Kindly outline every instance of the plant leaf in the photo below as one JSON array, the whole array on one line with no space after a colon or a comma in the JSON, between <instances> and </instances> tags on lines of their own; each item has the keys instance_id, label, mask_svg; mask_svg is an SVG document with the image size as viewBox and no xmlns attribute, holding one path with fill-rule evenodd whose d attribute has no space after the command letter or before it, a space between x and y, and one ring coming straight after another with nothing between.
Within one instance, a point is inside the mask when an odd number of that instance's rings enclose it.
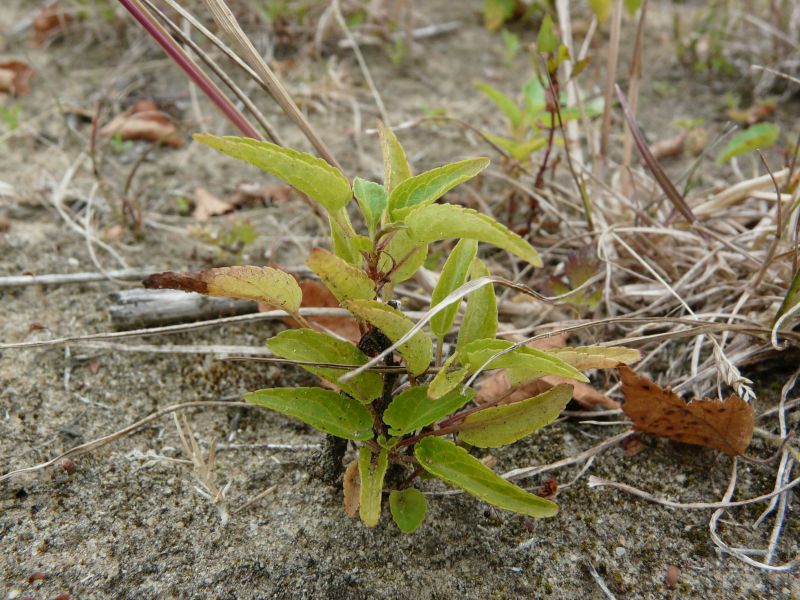
<instances>
[{"instance_id":1,"label":"plant leaf","mask_svg":"<svg viewBox=\"0 0 800 600\"><path fill-rule=\"evenodd\" d=\"M373 419L371 413L359 402L343 394L317 387L295 387L266 389L244 394L245 400L254 404L300 420L321 431L342 438L357 441L365 441L373 438Z\"/></svg>"},{"instance_id":2,"label":"plant leaf","mask_svg":"<svg viewBox=\"0 0 800 600\"><path fill-rule=\"evenodd\" d=\"M530 78L523 88L524 100L529 119L534 123L538 114L545 110L546 106L546 94L545 89L538 77L535 76Z\"/></svg>"},{"instance_id":3,"label":"plant leaf","mask_svg":"<svg viewBox=\"0 0 800 600\"><path fill-rule=\"evenodd\" d=\"M368 361L368 357L351 343L336 338L327 334L309 329L286 330L268 340L267 345L274 354L282 358L304 362L361 365ZM383 379L379 373L364 372L343 383L337 383L343 391L364 403L368 403L381 395L383 387ZM342 369L304 365L300 365L306 370L317 376L335 383L347 371Z\"/></svg>"},{"instance_id":4,"label":"plant leaf","mask_svg":"<svg viewBox=\"0 0 800 600\"><path fill-rule=\"evenodd\" d=\"M722 151L717 160L718 165L724 163L737 156L759 149L767 148L776 142L780 134L780 129L776 124L764 122L756 124L741 132L732 138Z\"/></svg>"},{"instance_id":5,"label":"plant leaf","mask_svg":"<svg viewBox=\"0 0 800 600\"><path fill-rule=\"evenodd\" d=\"M390 509L393 518L399 529L404 533L412 533L421 525L425 517L427 505L425 495L415 488L409 488L401 491L397 490L391 490L389 499Z\"/></svg>"},{"instance_id":6,"label":"plant leaf","mask_svg":"<svg viewBox=\"0 0 800 600\"><path fill-rule=\"evenodd\" d=\"M733 394L724 401L710 399L696 400L688 403L669 389L664 389L626 367L621 367L620 371L624 398L623 411L634 423L634 428L651 434L676 440L684 443L704 446L716 449L731 456L741 455L745 452L752 438L755 420L753 406Z\"/></svg>"},{"instance_id":7,"label":"plant leaf","mask_svg":"<svg viewBox=\"0 0 800 600\"><path fill-rule=\"evenodd\" d=\"M524 116L522 111L517 104L505 94L496 88L486 83L481 82L477 82L473 85L485 94L509 120L512 130L518 129L522 122Z\"/></svg>"},{"instance_id":8,"label":"plant leaf","mask_svg":"<svg viewBox=\"0 0 800 600\"><path fill-rule=\"evenodd\" d=\"M428 253L428 245L420 243L410 237L408 231L403 229L396 232L382 253L379 262L380 271L387 272L396 263L403 263L392 273L391 280L392 284L396 284L406 280L413 276L424 263Z\"/></svg>"},{"instance_id":9,"label":"plant leaf","mask_svg":"<svg viewBox=\"0 0 800 600\"><path fill-rule=\"evenodd\" d=\"M350 462L345 470L343 478L343 500L345 512L348 516L352 518L358 513L360 505L360 480L358 460L357 459Z\"/></svg>"},{"instance_id":10,"label":"plant leaf","mask_svg":"<svg viewBox=\"0 0 800 600\"><path fill-rule=\"evenodd\" d=\"M471 292L468 297L463 320L459 329L456 346L457 351L473 341L495 337L498 323L498 314L494 286L489 284ZM473 262L471 268L471 276L473 280L490 274L488 269L483 262L476 258Z\"/></svg>"},{"instance_id":11,"label":"plant leaf","mask_svg":"<svg viewBox=\"0 0 800 600\"><path fill-rule=\"evenodd\" d=\"M466 450L437 436L427 436L414 446L415 456L424 470L435 476L494 506L534 517L551 517L558 513L558 506L554 503L530 493L503 479L475 458L469 455Z\"/></svg>"},{"instance_id":12,"label":"plant leaf","mask_svg":"<svg viewBox=\"0 0 800 600\"><path fill-rule=\"evenodd\" d=\"M371 236L380 224L388 202L388 194L386 189L382 185L356 177L353 182L353 192L363 214Z\"/></svg>"},{"instance_id":13,"label":"plant leaf","mask_svg":"<svg viewBox=\"0 0 800 600\"><path fill-rule=\"evenodd\" d=\"M145 288L156 289L168 288L214 296L220 296L259 301L284 310L291 314L296 314L302 301L302 292L294 277L290 274L275 268L254 266L237 266L211 269L205 271L185 273L165 272L150 275L143 283Z\"/></svg>"},{"instance_id":14,"label":"plant leaf","mask_svg":"<svg viewBox=\"0 0 800 600\"><path fill-rule=\"evenodd\" d=\"M388 210L392 220L401 220L416 208L430 205L440 198L447 192L461 183L472 178L488 166L491 161L487 158L475 158L444 165L425 172L405 180L391 191L388 201Z\"/></svg>"},{"instance_id":15,"label":"plant leaf","mask_svg":"<svg viewBox=\"0 0 800 600\"><path fill-rule=\"evenodd\" d=\"M541 259L535 249L519 236L491 218L474 210L451 204L436 204L415 209L404 219L411 237L421 243L426 243L453 238L465 238L493 244L518 256L536 267L542 267Z\"/></svg>"},{"instance_id":16,"label":"plant leaf","mask_svg":"<svg viewBox=\"0 0 800 600\"><path fill-rule=\"evenodd\" d=\"M486 369L508 368L508 377L512 385L546 375L557 375L583 382L589 381L582 373L556 356L552 356L549 352L527 347L521 347L496 358L490 362ZM458 351L462 361L469 365L471 371L475 371L494 355L513 346L512 342L496 339L475 340Z\"/></svg>"},{"instance_id":17,"label":"plant leaf","mask_svg":"<svg viewBox=\"0 0 800 600\"><path fill-rule=\"evenodd\" d=\"M352 194L349 182L342 172L318 157L268 142L232 136L221 137L208 134L194 134L194 139L218 151L253 165L279 178L315 200L329 212L334 213L345 207L351 200Z\"/></svg>"},{"instance_id":18,"label":"plant leaf","mask_svg":"<svg viewBox=\"0 0 800 600\"><path fill-rule=\"evenodd\" d=\"M800 269L798 269L780 307L779 308L771 325L774 326L781 317L795 307L800 300Z\"/></svg>"},{"instance_id":19,"label":"plant leaf","mask_svg":"<svg viewBox=\"0 0 800 600\"><path fill-rule=\"evenodd\" d=\"M547 350L546 353L563 361L578 370L616 368L620 363L628 364L641 360L641 353L635 349L619 346L613 347L591 346L566 347Z\"/></svg>"},{"instance_id":20,"label":"plant leaf","mask_svg":"<svg viewBox=\"0 0 800 600\"><path fill-rule=\"evenodd\" d=\"M470 267L477 253L477 240L462 239L458 242L445 263L440 275L439 279L431 296L431 308L438 304L449 294L464 284L470 271ZM434 316L430 322L431 329L437 337L442 338L449 330L458 312L460 303L453 303Z\"/></svg>"},{"instance_id":21,"label":"plant leaf","mask_svg":"<svg viewBox=\"0 0 800 600\"><path fill-rule=\"evenodd\" d=\"M543 393L520 402L491 407L468 415L462 424L459 436L462 441L481 448L494 448L513 443L553 422L571 399L573 388L568 384L560 384Z\"/></svg>"},{"instance_id":22,"label":"plant leaf","mask_svg":"<svg viewBox=\"0 0 800 600\"><path fill-rule=\"evenodd\" d=\"M378 130L384 166L384 184L386 191L390 193L400 184L411 177L412 173L404 151L393 131L381 121L378 121Z\"/></svg>"},{"instance_id":23,"label":"plant leaf","mask_svg":"<svg viewBox=\"0 0 800 600\"><path fill-rule=\"evenodd\" d=\"M588 0L589 7L594 13L599 23L605 22L608 18L610 16L613 5L613 0ZM630 0L626 0L626 4L631 1Z\"/></svg>"},{"instance_id":24,"label":"plant leaf","mask_svg":"<svg viewBox=\"0 0 800 600\"><path fill-rule=\"evenodd\" d=\"M379 329L393 342L399 339L413 327L414 323L400 311L392 307L377 301L367 300L349 300L344 303L346 308L354 314ZM400 346L398 350L412 374L418 375L426 371L429 366L433 356L431 339L423 331L419 331L409 340Z\"/></svg>"},{"instance_id":25,"label":"plant leaf","mask_svg":"<svg viewBox=\"0 0 800 600\"><path fill-rule=\"evenodd\" d=\"M513 16L515 8L517 4L516 0L484 0L484 24L487 30L491 31L495 31L501 27L505 21Z\"/></svg>"},{"instance_id":26,"label":"plant leaf","mask_svg":"<svg viewBox=\"0 0 800 600\"><path fill-rule=\"evenodd\" d=\"M521 142L513 139L486 133L482 134L491 142L508 153L514 158L521 161L527 160L531 154L547 145L547 137L543 136L538 136Z\"/></svg>"},{"instance_id":27,"label":"plant leaf","mask_svg":"<svg viewBox=\"0 0 800 600\"><path fill-rule=\"evenodd\" d=\"M355 244L353 237L344 230L339 221L332 216L334 215L329 215L329 224L334 251L335 255L343 259L347 262L355 266L360 266L362 258Z\"/></svg>"},{"instance_id":28,"label":"plant leaf","mask_svg":"<svg viewBox=\"0 0 800 600\"><path fill-rule=\"evenodd\" d=\"M403 436L418 430L433 423L438 420L447 416L459 409L472 399L476 393L469 388L464 396L454 390L435 401L428 398L428 385L420 385L408 389L396 396L385 410L382 420L390 427L389 434L393 436Z\"/></svg>"},{"instance_id":29,"label":"plant leaf","mask_svg":"<svg viewBox=\"0 0 800 600\"><path fill-rule=\"evenodd\" d=\"M385 449L381 449L375 465L372 464L372 452L369 448L363 447L359 449L360 498L359 514L362 521L367 527L376 527L381 517L381 504L384 478L388 467L388 453Z\"/></svg>"},{"instance_id":30,"label":"plant leaf","mask_svg":"<svg viewBox=\"0 0 800 600\"><path fill-rule=\"evenodd\" d=\"M452 368L454 363L458 358L457 354L452 354L445 362L440 370L428 386L428 397L432 400L437 400L458 386L461 381L466 377L469 372L469 366L459 366L456 368Z\"/></svg>"},{"instance_id":31,"label":"plant leaf","mask_svg":"<svg viewBox=\"0 0 800 600\"><path fill-rule=\"evenodd\" d=\"M353 266L329 251L319 248L313 248L310 253L306 263L322 280L326 286L336 297L341 302L348 299L373 299L375 295L375 284L364 271Z\"/></svg>"},{"instance_id":32,"label":"plant leaf","mask_svg":"<svg viewBox=\"0 0 800 600\"><path fill-rule=\"evenodd\" d=\"M558 47L558 39L555 33L552 19L550 15L546 14L543 20L537 36L537 49L539 53L548 54L554 53Z\"/></svg>"}]
</instances>

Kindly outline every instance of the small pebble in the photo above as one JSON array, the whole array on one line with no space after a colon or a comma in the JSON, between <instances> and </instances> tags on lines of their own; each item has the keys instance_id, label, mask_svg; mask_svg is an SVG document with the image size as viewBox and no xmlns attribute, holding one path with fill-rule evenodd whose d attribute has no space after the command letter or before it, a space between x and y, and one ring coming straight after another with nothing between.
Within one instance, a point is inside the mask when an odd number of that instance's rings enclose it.
<instances>
[{"instance_id":1,"label":"small pebble","mask_svg":"<svg viewBox=\"0 0 800 600\"><path fill-rule=\"evenodd\" d=\"M626 554L626 550L625 548L620 546L621 547L616 547L614 552L617 558L621 558L622 557Z\"/></svg>"}]
</instances>

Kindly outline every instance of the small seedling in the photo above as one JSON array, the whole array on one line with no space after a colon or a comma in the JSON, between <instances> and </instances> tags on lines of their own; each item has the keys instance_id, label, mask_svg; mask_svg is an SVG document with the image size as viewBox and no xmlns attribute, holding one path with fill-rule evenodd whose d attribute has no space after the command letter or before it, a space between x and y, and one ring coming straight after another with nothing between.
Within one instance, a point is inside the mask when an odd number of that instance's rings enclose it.
<instances>
[{"instance_id":1,"label":"small seedling","mask_svg":"<svg viewBox=\"0 0 800 600\"><path fill-rule=\"evenodd\" d=\"M327 434L353 442L359 453L347 468L343 483L346 509L372 528L381 520L383 494L389 490L389 509L401 532L412 532L422 523L426 510L426 497L413 486L421 475L434 476L494 506L534 517L551 517L557 513L558 505L506 481L470 454L470 448L497 448L517 441L554 421L572 397L572 385L562 383L530 399L504 404L502 399L482 404L474 403L475 393L464 381L485 369L505 368L515 384L553 374L577 381L588 381L579 369L606 368L638 359L639 351L618 347L563 348L549 351L520 347L497 337L498 311L492 276L478 254L479 241L491 244L538 268L543 265L538 253L528 242L487 216L461 206L436 202L448 191L486 169L489 159L475 158L441 166L414 176L396 136L381 124L379 128L384 164L384 184L357 178L351 183L342 172L315 156L251 139L197 135L195 139L221 152L247 162L277 176L318 202L327 213L334 250L313 248L306 263L360 324L362 336L358 345L314 329L299 311L303 293L293 276L277 268L252 266L213 269L198 273L156 273L145 282L148 287L167 287L214 295L257 300L288 312L303 328L281 332L266 342L276 356L290 360L335 387L296 387L263 389L244 395L249 402L298 419ZM398 284L411 278L426 261L430 243L457 239L442 268L426 318L416 324L399 309L393 293ZM365 228L357 233L347 209L354 196ZM452 344L445 344L459 316L461 299L469 295Z\"/></svg>"}]
</instances>

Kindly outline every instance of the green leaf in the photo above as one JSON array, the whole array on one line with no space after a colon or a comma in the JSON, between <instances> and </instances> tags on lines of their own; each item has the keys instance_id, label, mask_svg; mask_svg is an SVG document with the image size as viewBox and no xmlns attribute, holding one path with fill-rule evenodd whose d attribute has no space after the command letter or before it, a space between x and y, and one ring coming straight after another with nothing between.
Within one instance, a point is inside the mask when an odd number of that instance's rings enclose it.
<instances>
[{"instance_id":1,"label":"green leaf","mask_svg":"<svg viewBox=\"0 0 800 600\"><path fill-rule=\"evenodd\" d=\"M454 368L453 366L457 359L457 354L453 354L447 359L442 367L428 386L428 397L432 400L437 400L449 392L455 389L469 373L469 367L460 365Z\"/></svg>"},{"instance_id":2,"label":"green leaf","mask_svg":"<svg viewBox=\"0 0 800 600\"><path fill-rule=\"evenodd\" d=\"M466 310L458 334L456 346L458 351L468 344L474 341L495 337L498 323L498 314L494 286L489 284L471 292L468 296ZM471 280L490 275L489 271L483 262L476 258L471 267Z\"/></svg>"},{"instance_id":3,"label":"green leaf","mask_svg":"<svg viewBox=\"0 0 800 600\"><path fill-rule=\"evenodd\" d=\"M490 164L490 160L486 158L475 158L444 165L425 172L408 179L393 189L389 196L388 205L389 214L394 221L402 219L416 208L432 204L447 192L461 183L474 177Z\"/></svg>"},{"instance_id":4,"label":"green leaf","mask_svg":"<svg viewBox=\"0 0 800 600\"><path fill-rule=\"evenodd\" d=\"M475 458L469 455L466 450L439 437L428 436L416 444L414 452L421 467L433 475L494 506L534 517L551 517L558 513L558 506L552 502L534 495L503 479Z\"/></svg>"},{"instance_id":5,"label":"green leaf","mask_svg":"<svg viewBox=\"0 0 800 600\"><path fill-rule=\"evenodd\" d=\"M555 33L552 19L549 14L544 17L537 36L537 51L544 54L550 54L556 51L558 44L558 39Z\"/></svg>"},{"instance_id":6,"label":"green leaf","mask_svg":"<svg viewBox=\"0 0 800 600\"><path fill-rule=\"evenodd\" d=\"M526 109L531 120L535 120L535 117L546 108L546 93L544 88L538 77L534 76L523 86L523 91Z\"/></svg>"},{"instance_id":7,"label":"green leaf","mask_svg":"<svg viewBox=\"0 0 800 600\"><path fill-rule=\"evenodd\" d=\"M371 236L380 224L388 202L388 195L386 189L382 185L356 177L353 182L353 192L363 214Z\"/></svg>"},{"instance_id":8,"label":"green leaf","mask_svg":"<svg viewBox=\"0 0 800 600\"><path fill-rule=\"evenodd\" d=\"M481 82L477 82L473 85L485 94L509 120L512 129L515 130L519 128L522 122L524 116L522 111L514 101L498 89L486 83Z\"/></svg>"},{"instance_id":9,"label":"green leaf","mask_svg":"<svg viewBox=\"0 0 800 600\"><path fill-rule=\"evenodd\" d=\"M378 121L378 131L379 135L384 167L384 184L386 191L390 193L400 184L411 177L412 173L404 151L395 134L382 121Z\"/></svg>"},{"instance_id":10,"label":"green leaf","mask_svg":"<svg viewBox=\"0 0 800 600\"><path fill-rule=\"evenodd\" d=\"M780 134L780 128L773 123L760 123L750 127L733 137L723 150L717 160L717 164L722 164L737 156L759 149L767 148L776 142Z\"/></svg>"},{"instance_id":11,"label":"green leaf","mask_svg":"<svg viewBox=\"0 0 800 600\"><path fill-rule=\"evenodd\" d=\"M315 387L283 388L265 389L244 394L245 400L251 403L300 420L321 431L342 438L357 441L366 441L373 438L373 419L371 414L362 404L347 396L333 391Z\"/></svg>"},{"instance_id":12,"label":"green leaf","mask_svg":"<svg viewBox=\"0 0 800 600\"><path fill-rule=\"evenodd\" d=\"M454 391L449 393L437 400L428 399L428 385L421 385L409 388L395 397L386 409L383 416L383 421L390 427L389 434L393 436L403 436L427 426L449 415L462 407L474 397L475 392L469 388L466 395L462 395Z\"/></svg>"},{"instance_id":13,"label":"green leaf","mask_svg":"<svg viewBox=\"0 0 800 600\"><path fill-rule=\"evenodd\" d=\"M311 329L285 330L267 341L270 350L277 356L285 359L313 363L324 363L354 365L360 366L368 362L368 357L351 343ZM343 391L364 403L368 403L381 395L383 387L383 379L379 373L367 372L360 374L344 383L337 383ZM306 371L334 383L348 371L342 369L305 365L301 365Z\"/></svg>"},{"instance_id":14,"label":"green leaf","mask_svg":"<svg viewBox=\"0 0 800 600\"><path fill-rule=\"evenodd\" d=\"M428 253L428 244L422 244L411 238L407 230L403 229L395 233L381 255L379 261L379 269L384 272L388 272L397 262L402 264L392 273L391 278L392 285L406 280L413 276L424 263Z\"/></svg>"},{"instance_id":15,"label":"green leaf","mask_svg":"<svg viewBox=\"0 0 800 600\"><path fill-rule=\"evenodd\" d=\"M616 368L620 363L628 365L641 359L641 354L638 350L621 346L615 347L589 346L574 347L554 348L544 352L559 359L579 370Z\"/></svg>"},{"instance_id":16,"label":"green leaf","mask_svg":"<svg viewBox=\"0 0 800 600\"><path fill-rule=\"evenodd\" d=\"M359 515L362 521L367 527L376 527L380 519L383 484L388 465L388 452L382 448L374 467L372 463L372 453L369 448L363 447L359 451L360 499Z\"/></svg>"},{"instance_id":17,"label":"green leaf","mask_svg":"<svg viewBox=\"0 0 800 600\"><path fill-rule=\"evenodd\" d=\"M780 318L795 307L800 301L800 269L798 269L780 307L779 308L771 325L774 326Z\"/></svg>"},{"instance_id":18,"label":"green leaf","mask_svg":"<svg viewBox=\"0 0 800 600\"><path fill-rule=\"evenodd\" d=\"M462 441L481 448L495 448L513 443L553 422L565 407L572 397L573 387L568 384L560 384L545 392L525 400L505 405L491 407L468 415L461 425L459 436Z\"/></svg>"},{"instance_id":19,"label":"green leaf","mask_svg":"<svg viewBox=\"0 0 800 600\"><path fill-rule=\"evenodd\" d=\"M424 494L415 488L409 488L402 491L396 490L391 490L389 500L391 513L394 520L400 530L404 533L412 533L421 525L425 517L427 504Z\"/></svg>"},{"instance_id":20,"label":"green leaf","mask_svg":"<svg viewBox=\"0 0 800 600\"><path fill-rule=\"evenodd\" d=\"M335 255L343 259L347 262L355 266L360 266L362 258L356 246L354 236L350 235L345 231L340 223L340 219L335 219L333 215L329 215L329 223L333 245Z\"/></svg>"},{"instance_id":21,"label":"green leaf","mask_svg":"<svg viewBox=\"0 0 800 600\"><path fill-rule=\"evenodd\" d=\"M536 136L524 141L518 141L511 138L485 133L483 135L491 142L508 153L517 160L522 161L527 160L531 154L547 145L547 136Z\"/></svg>"},{"instance_id":22,"label":"green leaf","mask_svg":"<svg viewBox=\"0 0 800 600\"><path fill-rule=\"evenodd\" d=\"M431 309L435 306L449 294L461 286L466 282L472 262L477 252L477 240L462 239L458 242L445 263L431 298ZM449 330L458 312L460 302L449 305L430 320L431 329L437 337L442 338Z\"/></svg>"},{"instance_id":23,"label":"green leaf","mask_svg":"<svg viewBox=\"0 0 800 600\"><path fill-rule=\"evenodd\" d=\"M588 0L589 7L594 13L599 23L602 23L606 21L610 15L613 7L613 0ZM630 0L626 0L626 4L631 1Z\"/></svg>"},{"instance_id":24,"label":"green leaf","mask_svg":"<svg viewBox=\"0 0 800 600\"><path fill-rule=\"evenodd\" d=\"M493 244L518 256L536 267L542 267L541 259L535 249L519 236L491 218L474 210L451 204L437 204L418 208L405 218L410 237L422 243L426 243L453 238L465 238Z\"/></svg>"},{"instance_id":25,"label":"green leaf","mask_svg":"<svg viewBox=\"0 0 800 600\"><path fill-rule=\"evenodd\" d=\"M516 5L516 0L484 0L484 24L487 30L491 31L495 31L501 27L505 21L513 16Z\"/></svg>"},{"instance_id":26,"label":"green leaf","mask_svg":"<svg viewBox=\"0 0 800 600\"><path fill-rule=\"evenodd\" d=\"M236 266L211 269L199 272L183 273L167 272L150 275L144 282L145 288L158 289L175 289L212 296L219 296L251 300L256 300L284 310L291 314L298 312L302 299L302 291L292 275L281 270L269 267L247 266Z\"/></svg>"},{"instance_id":27,"label":"green leaf","mask_svg":"<svg viewBox=\"0 0 800 600\"><path fill-rule=\"evenodd\" d=\"M508 376L511 384L534 379L547 375L557 375L588 383L586 376L565 362L545 351L526 347L521 347L496 358L490 362L486 369L508 368ZM511 342L495 339L482 339L473 342L458 350L461 360L467 364L473 372L480 368L494 355L513 346Z\"/></svg>"},{"instance_id":28,"label":"green leaf","mask_svg":"<svg viewBox=\"0 0 800 600\"><path fill-rule=\"evenodd\" d=\"M326 286L340 302L349 299L373 299L375 295L375 282L369 278L364 271L353 266L329 251L319 248L314 248L310 253L306 263L322 280Z\"/></svg>"},{"instance_id":29,"label":"green leaf","mask_svg":"<svg viewBox=\"0 0 800 600\"><path fill-rule=\"evenodd\" d=\"M634 15L638 11L642 4L642 0L624 0L624 5L626 9L630 15Z\"/></svg>"},{"instance_id":30,"label":"green leaf","mask_svg":"<svg viewBox=\"0 0 800 600\"><path fill-rule=\"evenodd\" d=\"M408 332L415 324L400 311L392 307L377 301L365 300L349 300L344 303L346 308L354 314L382 331L394 343ZM399 346L398 350L412 374L419 375L426 371L429 366L433 356L431 339L422 331L418 331L410 340Z\"/></svg>"},{"instance_id":31,"label":"green leaf","mask_svg":"<svg viewBox=\"0 0 800 600\"><path fill-rule=\"evenodd\" d=\"M351 200L352 194L349 182L342 172L318 157L268 142L232 136L221 137L208 134L194 134L194 139L214 149L255 166L281 179L318 202L330 213L334 213L345 207Z\"/></svg>"}]
</instances>

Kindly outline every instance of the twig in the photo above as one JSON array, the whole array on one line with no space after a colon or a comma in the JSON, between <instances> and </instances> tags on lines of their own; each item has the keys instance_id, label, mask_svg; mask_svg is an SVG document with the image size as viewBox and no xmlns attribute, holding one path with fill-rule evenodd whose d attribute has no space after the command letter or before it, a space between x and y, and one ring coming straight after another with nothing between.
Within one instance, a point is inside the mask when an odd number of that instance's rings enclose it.
<instances>
[{"instance_id":1,"label":"twig","mask_svg":"<svg viewBox=\"0 0 800 600\"><path fill-rule=\"evenodd\" d=\"M584 560L584 563L595 582L609 600L616 600L615 596L609 589L592 564L589 560Z\"/></svg>"},{"instance_id":2,"label":"twig","mask_svg":"<svg viewBox=\"0 0 800 600\"><path fill-rule=\"evenodd\" d=\"M98 272L87 272L63 274L25 275L0 277L0 288L36 285L54 285L103 282L109 277L122 280L139 280L158 270L153 268L130 268L119 270L109 270L104 273Z\"/></svg>"}]
</instances>

